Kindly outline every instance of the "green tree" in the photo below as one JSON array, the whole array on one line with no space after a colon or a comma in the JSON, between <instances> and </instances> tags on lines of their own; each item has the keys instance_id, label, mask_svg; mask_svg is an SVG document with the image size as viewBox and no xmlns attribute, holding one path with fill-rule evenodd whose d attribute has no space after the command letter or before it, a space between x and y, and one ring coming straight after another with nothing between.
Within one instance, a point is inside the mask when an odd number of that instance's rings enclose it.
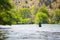
<instances>
[{"instance_id":1,"label":"green tree","mask_svg":"<svg viewBox=\"0 0 60 40\"><path fill-rule=\"evenodd\" d=\"M54 12L54 19L56 24L60 23L60 9L56 9Z\"/></svg>"},{"instance_id":2,"label":"green tree","mask_svg":"<svg viewBox=\"0 0 60 40\"><path fill-rule=\"evenodd\" d=\"M38 11L38 12L42 12L48 15L49 17L48 8L44 5L40 7Z\"/></svg>"},{"instance_id":3,"label":"green tree","mask_svg":"<svg viewBox=\"0 0 60 40\"><path fill-rule=\"evenodd\" d=\"M31 12L29 8L20 8L18 12L20 16L20 18L19 19L21 24L23 24L28 23L30 18L31 18ZM26 22L26 20L27 20L27 21Z\"/></svg>"},{"instance_id":4,"label":"green tree","mask_svg":"<svg viewBox=\"0 0 60 40\"><path fill-rule=\"evenodd\" d=\"M12 6L10 2L10 0L0 0L0 12L3 11L9 10L13 7Z\"/></svg>"},{"instance_id":5,"label":"green tree","mask_svg":"<svg viewBox=\"0 0 60 40\"><path fill-rule=\"evenodd\" d=\"M0 24L4 24L3 25L7 24L11 24L11 21L8 21L11 16L9 12L8 12L12 7L11 2L10 4L10 0L0 0L0 17L1 21L0 19Z\"/></svg>"},{"instance_id":6,"label":"green tree","mask_svg":"<svg viewBox=\"0 0 60 40\"><path fill-rule=\"evenodd\" d=\"M36 15L36 17L34 21L36 22L34 23L40 23L38 22L45 23L49 23L48 15L42 12L38 12Z\"/></svg>"}]
</instances>

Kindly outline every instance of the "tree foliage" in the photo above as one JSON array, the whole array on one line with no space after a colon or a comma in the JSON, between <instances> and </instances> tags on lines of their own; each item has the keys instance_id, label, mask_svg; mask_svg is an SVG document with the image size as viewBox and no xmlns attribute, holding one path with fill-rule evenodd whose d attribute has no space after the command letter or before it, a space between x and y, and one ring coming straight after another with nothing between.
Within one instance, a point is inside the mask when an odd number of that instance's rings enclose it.
<instances>
[{"instance_id":1,"label":"tree foliage","mask_svg":"<svg viewBox=\"0 0 60 40\"><path fill-rule=\"evenodd\" d=\"M18 10L17 9L13 9L13 8L10 2L10 0L0 0L0 23L1 25L7 25L8 24L8 25L11 25L11 24L28 24L28 23L38 23L41 22L41 23L51 23L51 24L54 23L54 24L60 24L60 9L59 9L60 8L60 4L58 4L60 2L55 0L48 0L48 1L45 1L46 4L44 4L43 5L41 4L41 6L40 7L34 7L33 5L32 9L29 8L19 8ZM58 3L55 3L55 2L58 2ZM56 4L56 5L53 5L53 4ZM53 7L52 9L50 7ZM48 5L47 7L46 5ZM41 1L41 0L40 0ZM43 0L44 1L44 0ZM49 5L48 4L49 4ZM58 4L58 5L57 4ZM57 5L57 6L56 5ZM53 10L53 11L52 11Z\"/></svg>"},{"instance_id":2,"label":"tree foliage","mask_svg":"<svg viewBox=\"0 0 60 40\"><path fill-rule=\"evenodd\" d=\"M11 2L10 4L9 0L0 0L0 17L1 21L0 19L0 24L4 24L3 25L7 24L11 24L11 21L8 20L12 20L10 18L11 16L9 12L8 12L12 7Z\"/></svg>"},{"instance_id":3,"label":"tree foliage","mask_svg":"<svg viewBox=\"0 0 60 40\"><path fill-rule=\"evenodd\" d=\"M48 15L49 16L48 12L48 8L44 5L40 7L38 11L38 12L42 12Z\"/></svg>"},{"instance_id":4,"label":"tree foliage","mask_svg":"<svg viewBox=\"0 0 60 40\"><path fill-rule=\"evenodd\" d=\"M3 11L10 10L12 7L11 3L9 1L11 0L0 0L0 12Z\"/></svg>"},{"instance_id":5,"label":"tree foliage","mask_svg":"<svg viewBox=\"0 0 60 40\"><path fill-rule=\"evenodd\" d=\"M39 12L36 14L35 23L40 23L38 22L44 23L48 23L49 19L48 21L48 17L47 14L46 14L42 12Z\"/></svg>"},{"instance_id":6,"label":"tree foliage","mask_svg":"<svg viewBox=\"0 0 60 40\"><path fill-rule=\"evenodd\" d=\"M58 24L60 21L60 9L56 9L54 12L54 19L56 24Z\"/></svg>"},{"instance_id":7,"label":"tree foliage","mask_svg":"<svg viewBox=\"0 0 60 40\"><path fill-rule=\"evenodd\" d=\"M19 20L20 18L20 23L23 24L28 23L31 17L31 12L29 8L20 8L18 12L20 16Z\"/></svg>"}]
</instances>

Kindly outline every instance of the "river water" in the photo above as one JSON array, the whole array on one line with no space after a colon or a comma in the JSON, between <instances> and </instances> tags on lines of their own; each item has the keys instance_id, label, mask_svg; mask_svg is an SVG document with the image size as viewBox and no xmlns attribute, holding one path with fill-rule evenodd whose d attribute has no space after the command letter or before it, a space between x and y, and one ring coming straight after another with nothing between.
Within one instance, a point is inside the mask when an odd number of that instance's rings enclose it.
<instances>
[{"instance_id":1,"label":"river water","mask_svg":"<svg viewBox=\"0 0 60 40\"><path fill-rule=\"evenodd\" d=\"M11 27L7 28L7 27L2 29L1 27L0 30L0 40L60 40L60 32L56 32L58 31L54 32L50 32L53 30L49 31L41 31L41 29L42 28L38 27L38 25L12 25ZM44 29L43 28L43 30L44 30Z\"/></svg>"}]
</instances>

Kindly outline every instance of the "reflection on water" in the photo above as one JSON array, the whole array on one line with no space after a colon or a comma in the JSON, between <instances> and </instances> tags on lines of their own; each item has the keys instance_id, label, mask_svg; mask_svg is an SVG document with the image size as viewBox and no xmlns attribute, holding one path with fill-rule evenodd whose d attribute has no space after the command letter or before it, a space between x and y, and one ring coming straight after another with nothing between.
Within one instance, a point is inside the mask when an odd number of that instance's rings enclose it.
<instances>
[{"instance_id":1,"label":"reflection on water","mask_svg":"<svg viewBox=\"0 0 60 40\"><path fill-rule=\"evenodd\" d=\"M52 32L44 31L40 31L39 27L31 27L33 26L29 27L22 27L24 26L18 27L20 26L14 26L16 27L11 27L11 29L0 29L0 40L60 40L60 33L58 32Z\"/></svg>"}]
</instances>

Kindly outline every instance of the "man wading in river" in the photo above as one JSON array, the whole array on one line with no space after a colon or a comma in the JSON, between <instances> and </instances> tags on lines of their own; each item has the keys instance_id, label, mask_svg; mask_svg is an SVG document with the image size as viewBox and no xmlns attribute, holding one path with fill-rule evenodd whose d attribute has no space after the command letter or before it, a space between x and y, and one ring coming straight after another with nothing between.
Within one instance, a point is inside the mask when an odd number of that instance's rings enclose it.
<instances>
[{"instance_id":1,"label":"man wading in river","mask_svg":"<svg viewBox=\"0 0 60 40\"><path fill-rule=\"evenodd\" d=\"M41 27L41 22L39 20L39 27Z\"/></svg>"}]
</instances>

